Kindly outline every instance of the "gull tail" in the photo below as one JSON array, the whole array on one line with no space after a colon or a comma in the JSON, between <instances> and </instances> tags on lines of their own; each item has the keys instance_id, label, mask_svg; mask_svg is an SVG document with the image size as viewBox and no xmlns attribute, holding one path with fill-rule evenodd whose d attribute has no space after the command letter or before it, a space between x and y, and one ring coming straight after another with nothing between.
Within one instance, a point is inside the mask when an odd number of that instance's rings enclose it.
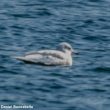
<instances>
[{"instance_id":1,"label":"gull tail","mask_svg":"<svg viewBox=\"0 0 110 110\"><path fill-rule=\"evenodd\" d=\"M25 57L21 57L20 56L16 57L13 57L18 60L25 61L26 60Z\"/></svg>"},{"instance_id":2,"label":"gull tail","mask_svg":"<svg viewBox=\"0 0 110 110\"><path fill-rule=\"evenodd\" d=\"M29 60L24 57L20 56L22 57L17 56L19 57L13 57L16 59L22 61L26 63L30 63L37 64L34 62Z\"/></svg>"}]
</instances>

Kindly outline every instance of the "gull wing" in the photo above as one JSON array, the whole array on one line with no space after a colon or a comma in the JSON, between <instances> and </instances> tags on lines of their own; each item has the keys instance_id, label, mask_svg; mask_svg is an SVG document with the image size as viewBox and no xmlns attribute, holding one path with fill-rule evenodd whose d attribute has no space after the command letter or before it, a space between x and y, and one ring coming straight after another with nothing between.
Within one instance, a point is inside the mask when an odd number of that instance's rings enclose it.
<instances>
[{"instance_id":1,"label":"gull wing","mask_svg":"<svg viewBox=\"0 0 110 110\"><path fill-rule=\"evenodd\" d=\"M39 51L26 54L24 57L18 57L17 59L21 60L25 62L33 63L45 65L60 65L64 63L65 61L65 57L64 53L59 51L53 50L45 50L43 51Z\"/></svg>"},{"instance_id":2,"label":"gull wing","mask_svg":"<svg viewBox=\"0 0 110 110\"><path fill-rule=\"evenodd\" d=\"M64 53L60 51L54 50L39 50L41 51L37 51L31 52L26 54L25 56L30 55L37 55L50 56L56 57L62 59L66 58L65 57Z\"/></svg>"}]
</instances>

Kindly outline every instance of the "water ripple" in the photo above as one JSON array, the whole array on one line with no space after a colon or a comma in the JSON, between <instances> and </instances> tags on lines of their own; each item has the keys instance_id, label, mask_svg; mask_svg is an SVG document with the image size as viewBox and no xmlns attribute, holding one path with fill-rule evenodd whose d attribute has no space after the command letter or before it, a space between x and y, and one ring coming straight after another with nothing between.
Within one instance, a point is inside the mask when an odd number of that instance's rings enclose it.
<instances>
[{"instance_id":1,"label":"water ripple","mask_svg":"<svg viewBox=\"0 0 110 110\"><path fill-rule=\"evenodd\" d=\"M10 104L25 104L34 105L34 109L45 110L45 109L50 110L106 110L110 110L110 95L109 97L110 91L109 92L110 83L109 85L110 79L109 75L110 71L110 36L110 22L110 7L110 0L79 0L75 1L71 0L67 1L63 0L25 0L13 1L1 0L0 7L0 103L9 105ZM41 49L51 48L53 49L58 43L67 41L71 43L75 50L79 52L77 55L73 55L73 65L70 67L48 67L40 66L36 65L26 64L15 59L12 57L15 56L24 55L25 52L33 51Z\"/></svg>"}]
</instances>

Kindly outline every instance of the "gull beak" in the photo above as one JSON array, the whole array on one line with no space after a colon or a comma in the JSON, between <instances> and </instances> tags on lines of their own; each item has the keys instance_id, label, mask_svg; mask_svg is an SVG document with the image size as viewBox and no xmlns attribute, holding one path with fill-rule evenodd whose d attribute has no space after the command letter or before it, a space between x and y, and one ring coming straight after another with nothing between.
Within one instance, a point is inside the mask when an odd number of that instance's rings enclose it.
<instances>
[{"instance_id":1,"label":"gull beak","mask_svg":"<svg viewBox=\"0 0 110 110\"><path fill-rule=\"evenodd\" d=\"M72 48L71 50L71 54L74 54L74 50Z\"/></svg>"},{"instance_id":2,"label":"gull beak","mask_svg":"<svg viewBox=\"0 0 110 110\"><path fill-rule=\"evenodd\" d=\"M75 50L72 49L72 54L79 54L79 52Z\"/></svg>"}]
</instances>

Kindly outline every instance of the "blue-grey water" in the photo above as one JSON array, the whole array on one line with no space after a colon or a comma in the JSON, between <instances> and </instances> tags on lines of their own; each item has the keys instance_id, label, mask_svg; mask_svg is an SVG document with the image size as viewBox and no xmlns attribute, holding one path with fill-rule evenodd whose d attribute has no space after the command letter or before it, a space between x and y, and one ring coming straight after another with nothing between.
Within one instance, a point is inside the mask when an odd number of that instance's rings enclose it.
<instances>
[{"instance_id":1,"label":"blue-grey water","mask_svg":"<svg viewBox=\"0 0 110 110\"><path fill-rule=\"evenodd\" d=\"M1 0L0 3L0 104L7 105L33 105L33 110L110 110L110 0ZM69 42L76 51L79 53L73 56L73 65L70 67L58 67L60 66L52 67L47 67L35 65L28 64L15 60L13 56L21 55L27 52L41 49L50 48L54 49L57 44L64 41Z\"/></svg>"}]
</instances>

